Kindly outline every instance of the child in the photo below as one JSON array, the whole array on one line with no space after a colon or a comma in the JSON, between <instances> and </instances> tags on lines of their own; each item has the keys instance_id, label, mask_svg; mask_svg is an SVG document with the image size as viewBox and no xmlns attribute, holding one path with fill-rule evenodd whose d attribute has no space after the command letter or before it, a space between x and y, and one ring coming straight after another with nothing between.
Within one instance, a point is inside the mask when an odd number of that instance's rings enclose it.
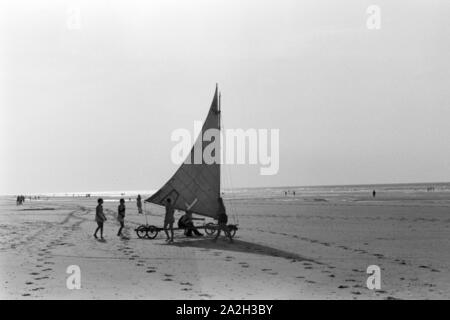
<instances>
[{"instance_id":1,"label":"child","mask_svg":"<svg viewBox=\"0 0 450 320\"><path fill-rule=\"evenodd\" d=\"M96 215L95 219L97 223L98 226L96 230L95 229L94 237L98 240L97 233L100 229L100 235L102 240L104 240L103 235L103 227L104 221L106 221L107 220L105 214L104 216L102 204L103 204L103 199L101 198L98 199L98 204L96 208Z\"/></svg>"},{"instance_id":2,"label":"child","mask_svg":"<svg viewBox=\"0 0 450 320\"><path fill-rule=\"evenodd\" d=\"M124 199L120 199L120 204L118 207L118 220L120 224L120 226L117 236L122 236L122 230L124 226L125 210L126 210L125 203Z\"/></svg>"},{"instance_id":3,"label":"child","mask_svg":"<svg viewBox=\"0 0 450 320\"><path fill-rule=\"evenodd\" d=\"M216 237L212 240L216 242L221 233L221 231L224 231L225 235L229 238L230 243L234 242L233 241L229 230L227 226L228 219L223 201L223 200L220 196L218 199L219 205L219 209L218 224Z\"/></svg>"}]
</instances>

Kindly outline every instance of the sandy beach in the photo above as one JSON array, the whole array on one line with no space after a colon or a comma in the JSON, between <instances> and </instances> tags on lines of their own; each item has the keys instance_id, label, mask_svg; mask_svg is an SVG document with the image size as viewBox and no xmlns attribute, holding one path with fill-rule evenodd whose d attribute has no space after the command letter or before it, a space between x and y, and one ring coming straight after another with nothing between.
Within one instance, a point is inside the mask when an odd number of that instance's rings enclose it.
<instances>
[{"instance_id":1,"label":"sandy beach","mask_svg":"<svg viewBox=\"0 0 450 320\"><path fill-rule=\"evenodd\" d=\"M363 195L353 197L351 201L344 197L338 196L325 199L313 195L288 197L227 199L226 204L238 216L239 227L234 243L230 244L223 238L214 244L210 237L186 238L181 230L175 233L175 244L166 244L163 232L154 240L138 239L133 229L146 221L142 215L138 215L134 200L126 202L127 210L125 233L129 239L121 239L116 236L118 225L116 218L117 199L106 199L104 206L108 220L105 225L105 242L97 241L93 236L96 199L64 197L27 201L21 206L16 206L14 197L3 197L0 203L0 298L5 299L304 299L450 299L450 201L445 193L424 193L409 195L379 194L376 199ZM369 264L381 267L381 290L369 290L366 285L368 275L366 271ZM78 265L81 271L81 290L69 290L66 285L67 269L71 265ZM160 226L163 220L162 210L153 210L148 223Z\"/></svg>"}]
</instances>

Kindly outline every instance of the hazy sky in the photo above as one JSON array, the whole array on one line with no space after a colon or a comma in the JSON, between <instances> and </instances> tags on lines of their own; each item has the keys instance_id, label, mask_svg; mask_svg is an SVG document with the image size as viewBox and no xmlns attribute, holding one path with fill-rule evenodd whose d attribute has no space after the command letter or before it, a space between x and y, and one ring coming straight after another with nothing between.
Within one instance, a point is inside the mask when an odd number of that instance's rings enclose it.
<instances>
[{"instance_id":1,"label":"hazy sky","mask_svg":"<svg viewBox=\"0 0 450 320\"><path fill-rule=\"evenodd\" d=\"M203 120L211 101L216 81L222 90L223 119L226 128L280 128L280 170L276 176L260 176L258 165L228 167L234 187L441 181L450 181L450 23L450 2L446 0L399 1L329 0L256 0L110 1L0 1L0 193L16 193L155 189L165 182L177 168L169 158L174 143L170 139L171 132L179 127L193 130L193 120ZM367 7L376 3L381 9L381 30L370 30L366 27ZM80 29L73 28L73 14L80 11Z\"/></svg>"}]
</instances>

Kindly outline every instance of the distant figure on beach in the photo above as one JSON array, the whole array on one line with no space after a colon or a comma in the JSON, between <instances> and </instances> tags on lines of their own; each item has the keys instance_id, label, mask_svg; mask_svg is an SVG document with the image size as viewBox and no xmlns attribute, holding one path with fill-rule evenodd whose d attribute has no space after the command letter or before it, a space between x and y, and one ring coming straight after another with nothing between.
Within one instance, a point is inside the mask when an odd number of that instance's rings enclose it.
<instances>
[{"instance_id":1,"label":"distant figure on beach","mask_svg":"<svg viewBox=\"0 0 450 320\"><path fill-rule=\"evenodd\" d=\"M171 199L167 198L165 207L166 211L165 214L164 227L163 227L167 237L166 241L170 243L174 242L173 236L174 238L173 223L175 222L174 217L174 209L171 203ZM171 236L169 238L169 234L167 228L168 227L169 227L171 232Z\"/></svg>"},{"instance_id":2,"label":"distant figure on beach","mask_svg":"<svg viewBox=\"0 0 450 320\"><path fill-rule=\"evenodd\" d=\"M136 202L138 210L138 213L140 214L144 213L142 211L142 203L140 193L137 197Z\"/></svg>"},{"instance_id":3,"label":"distant figure on beach","mask_svg":"<svg viewBox=\"0 0 450 320\"><path fill-rule=\"evenodd\" d=\"M203 236L194 225L193 220L202 220L204 219L194 218L192 216L192 212L188 210L187 210L183 216L178 220L178 227L181 228L185 228L187 229L186 234L187 237L192 237L192 231L195 235L199 236Z\"/></svg>"},{"instance_id":4,"label":"distant figure on beach","mask_svg":"<svg viewBox=\"0 0 450 320\"><path fill-rule=\"evenodd\" d=\"M377 191L373 190L372 194L375 199L376 196L376 192Z\"/></svg>"},{"instance_id":5,"label":"distant figure on beach","mask_svg":"<svg viewBox=\"0 0 450 320\"><path fill-rule=\"evenodd\" d=\"M293 195L294 197L296 193L294 192L296 191L293 191Z\"/></svg>"},{"instance_id":6,"label":"distant figure on beach","mask_svg":"<svg viewBox=\"0 0 450 320\"><path fill-rule=\"evenodd\" d=\"M216 236L213 240L215 243L220 235L221 231L224 231L225 235L229 238L231 244L231 242L233 242L231 235L227 226L228 218L226 214L226 210L223 201L224 200L220 197L218 198L219 206L218 227Z\"/></svg>"},{"instance_id":7,"label":"distant figure on beach","mask_svg":"<svg viewBox=\"0 0 450 320\"><path fill-rule=\"evenodd\" d=\"M20 196L17 196L16 201L16 205L18 205L16 206L21 205L21 201Z\"/></svg>"},{"instance_id":8,"label":"distant figure on beach","mask_svg":"<svg viewBox=\"0 0 450 320\"><path fill-rule=\"evenodd\" d=\"M285 196L287 196L287 191L284 192Z\"/></svg>"},{"instance_id":9,"label":"distant figure on beach","mask_svg":"<svg viewBox=\"0 0 450 320\"><path fill-rule=\"evenodd\" d=\"M105 214L104 216L102 204L103 204L103 199L101 198L98 199L98 204L96 208L96 215L95 219L97 223L98 226L96 230L95 231L94 236L97 240L97 233L100 229L100 234L102 241L103 239L103 225L106 220L107 220Z\"/></svg>"},{"instance_id":10,"label":"distant figure on beach","mask_svg":"<svg viewBox=\"0 0 450 320\"><path fill-rule=\"evenodd\" d=\"M126 208L125 205L125 201L122 197L122 199L120 199L120 203L118 207L118 220L120 224L120 227L118 231L117 236L122 236L122 230L124 227L125 212Z\"/></svg>"}]
</instances>

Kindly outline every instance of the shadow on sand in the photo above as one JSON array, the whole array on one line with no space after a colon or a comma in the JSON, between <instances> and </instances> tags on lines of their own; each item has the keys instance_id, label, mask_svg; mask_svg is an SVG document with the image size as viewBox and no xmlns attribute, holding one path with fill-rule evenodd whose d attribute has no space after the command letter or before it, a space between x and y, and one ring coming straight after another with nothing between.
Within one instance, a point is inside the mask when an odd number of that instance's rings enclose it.
<instances>
[{"instance_id":1,"label":"shadow on sand","mask_svg":"<svg viewBox=\"0 0 450 320\"><path fill-rule=\"evenodd\" d=\"M278 257L293 260L293 262L300 261L307 261L319 264L321 263L309 258L297 254L263 245L235 239L232 244L225 240L221 239L214 243L210 238L204 238L200 239L196 239L187 239L179 240L171 244L172 246L183 247L201 248L205 249L229 251L247 253L274 257Z\"/></svg>"}]
</instances>

